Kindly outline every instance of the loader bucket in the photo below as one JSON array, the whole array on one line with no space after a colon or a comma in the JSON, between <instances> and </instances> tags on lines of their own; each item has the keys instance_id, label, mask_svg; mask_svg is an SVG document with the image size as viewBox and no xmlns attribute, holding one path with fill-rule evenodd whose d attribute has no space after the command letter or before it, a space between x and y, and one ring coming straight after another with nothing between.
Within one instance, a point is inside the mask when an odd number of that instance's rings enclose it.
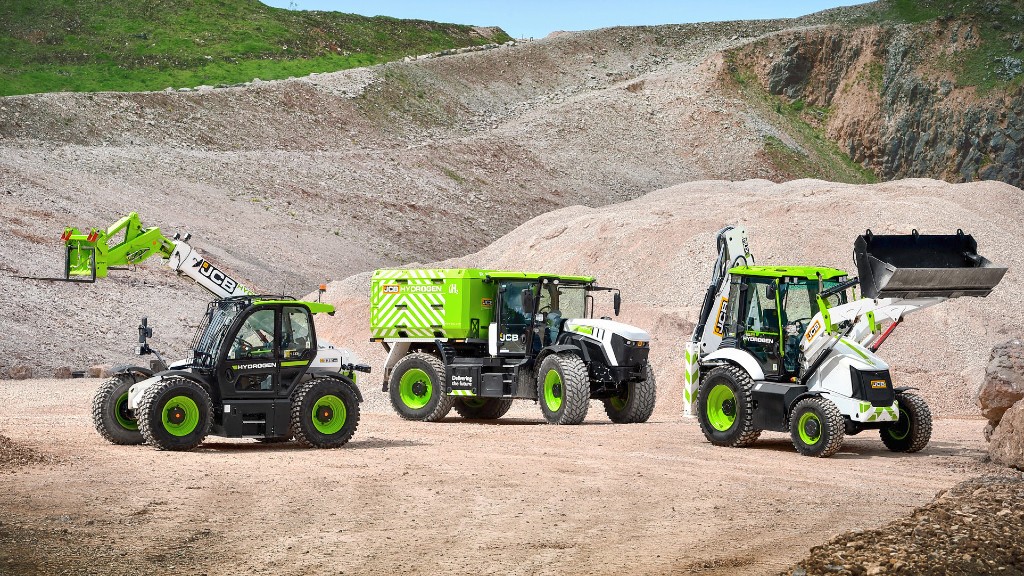
<instances>
[{"instance_id":1,"label":"loader bucket","mask_svg":"<svg viewBox=\"0 0 1024 576\"><path fill-rule=\"evenodd\" d=\"M961 229L952 235L923 235L914 230L910 235L875 235L869 230L856 239L854 253L863 296L871 298L891 298L987 296L1001 280L1008 269L996 265L977 253L977 243L971 235L965 235Z\"/></svg>"}]
</instances>

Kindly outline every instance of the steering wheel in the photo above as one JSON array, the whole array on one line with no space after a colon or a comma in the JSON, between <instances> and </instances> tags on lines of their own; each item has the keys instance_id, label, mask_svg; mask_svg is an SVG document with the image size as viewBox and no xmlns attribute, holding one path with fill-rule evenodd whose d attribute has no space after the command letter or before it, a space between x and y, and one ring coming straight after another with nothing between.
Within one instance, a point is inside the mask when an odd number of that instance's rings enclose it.
<instances>
[{"instance_id":1,"label":"steering wheel","mask_svg":"<svg viewBox=\"0 0 1024 576\"><path fill-rule=\"evenodd\" d=\"M536 312L542 314L546 313L545 311L546 309L548 313L549 312L551 311L551 305L547 305L542 307Z\"/></svg>"}]
</instances>

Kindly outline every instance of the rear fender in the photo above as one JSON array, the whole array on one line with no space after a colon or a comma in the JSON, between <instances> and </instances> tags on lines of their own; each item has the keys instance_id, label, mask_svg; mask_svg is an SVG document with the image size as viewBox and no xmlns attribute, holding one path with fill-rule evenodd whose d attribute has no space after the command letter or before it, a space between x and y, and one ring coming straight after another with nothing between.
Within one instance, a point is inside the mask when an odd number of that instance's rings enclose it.
<instances>
[{"instance_id":1,"label":"rear fender","mask_svg":"<svg viewBox=\"0 0 1024 576\"><path fill-rule=\"evenodd\" d=\"M350 389L356 397L359 402L362 403L363 399L361 392L357 385L349 378L343 375L337 374L318 376L317 379L331 379L339 382Z\"/></svg>"}]
</instances>

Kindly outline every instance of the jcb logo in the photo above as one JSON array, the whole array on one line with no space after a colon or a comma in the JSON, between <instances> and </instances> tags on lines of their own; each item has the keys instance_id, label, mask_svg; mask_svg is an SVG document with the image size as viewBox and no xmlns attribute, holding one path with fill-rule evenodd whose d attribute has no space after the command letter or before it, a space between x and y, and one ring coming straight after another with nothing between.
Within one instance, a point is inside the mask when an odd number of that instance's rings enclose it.
<instances>
[{"instance_id":1,"label":"jcb logo","mask_svg":"<svg viewBox=\"0 0 1024 576\"><path fill-rule=\"evenodd\" d=\"M483 298L481 302L481 307L484 308L492 308L493 304L493 299L487 298Z\"/></svg>"},{"instance_id":2,"label":"jcb logo","mask_svg":"<svg viewBox=\"0 0 1024 576\"><path fill-rule=\"evenodd\" d=\"M382 290L383 294L396 294L400 293L400 285L394 284L387 284L382 286Z\"/></svg>"},{"instance_id":3,"label":"jcb logo","mask_svg":"<svg viewBox=\"0 0 1024 576\"><path fill-rule=\"evenodd\" d=\"M724 335L724 331L726 320L726 305L728 301L728 297L723 297L720 301L716 319L716 323L713 332L717 336L721 337Z\"/></svg>"},{"instance_id":4,"label":"jcb logo","mask_svg":"<svg viewBox=\"0 0 1024 576\"><path fill-rule=\"evenodd\" d=\"M887 380L872 380L870 383L871 388L876 389L883 389L887 387Z\"/></svg>"},{"instance_id":5,"label":"jcb logo","mask_svg":"<svg viewBox=\"0 0 1024 576\"><path fill-rule=\"evenodd\" d=\"M199 268L200 274L209 279L215 284L219 286L229 293L233 293L238 283L224 273L204 260L200 260L194 266Z\"/></svg>"},{"instance_id":6,"label":"jcb logo","mask_svg":"<svg viewBox=\"0 0 1024 576\"><path fill-rule=\"evenodd\" d=\"M499 334L499 340L503 342L519 342L519 335L515 334Z\"/></svg>"},{"instance_id":7,"label":"jcb logo","mask_svg":"<svg viewBox=\"0 0 1024 576\"><path fill-rule=\"evenodd\" d=\"M821 324L819 320L815 320L815 321L808 330L806 336L806 340L809 342L813 340L821 330Z\"/></svg>"}]
</instances>

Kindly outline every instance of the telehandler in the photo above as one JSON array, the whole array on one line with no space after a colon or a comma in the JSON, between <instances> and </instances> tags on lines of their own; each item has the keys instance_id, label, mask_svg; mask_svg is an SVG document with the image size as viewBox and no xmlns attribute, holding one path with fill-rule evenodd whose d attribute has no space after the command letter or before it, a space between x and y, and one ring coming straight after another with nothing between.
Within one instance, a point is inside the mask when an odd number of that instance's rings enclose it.
<instances>
[{"instance_id":1,"label":"telehandler","mask_svg":"<svg viewBox=\"0 0 1024 576\"><path fill-rule=\"evenodd\" d=\"M894 386L889 365L875 353L906 315L960 296L986 297L1007 272L978 254L976 240L960 230L954 235L875 235L869 230L855 240L854 255L859 277L850 279L845 271L824 267L755 265L744 228L729 225L717 234L718 256L693 337L685 352L685 399L688 413L695 411L706 439L718 446L747 446L756 441L762 431L788 431L796 449L803 455L821 457L833 455L842 447L844 436L876 428L886 448L896 452L917 452L928 444L933 426L927 403L909 387ZM860 300L847 294L859 284L863 290Z\"/></svg>"},{"instance_id":2,"label":"telehandler","mask_svg":"<svg viewBox=\"0 0 1024 576\"><path fill-rule=\"evenodd\" d=\"M135 212L106 229L92 229L85 233L69 227L61 235L66 247L64 279L92 282L107 276L109 270L126 267L159 255L180 275L187 276L218 298L209 305L192 343L189 358L173 363L161 372L138 366L123 367L99 388L94 398L92 414L95 428L106 440L118 444L148 443L161 450L188 450L200 444L208 433L230 437L249 437L271 442L293 438L302 445L323 448L342 446L352 437L358 424L361 395L355 383L355 371L370 372L369 366L345 363L340 350L317 339L313 317L320 313L334 314L334 306L282 296L258 296L205 259L188 243L189 235L166 238L158 228L145 228ZM139 329L138 355L159 354L147 344L153 330L144 317Z\"/></svg>"}]
</instances>

